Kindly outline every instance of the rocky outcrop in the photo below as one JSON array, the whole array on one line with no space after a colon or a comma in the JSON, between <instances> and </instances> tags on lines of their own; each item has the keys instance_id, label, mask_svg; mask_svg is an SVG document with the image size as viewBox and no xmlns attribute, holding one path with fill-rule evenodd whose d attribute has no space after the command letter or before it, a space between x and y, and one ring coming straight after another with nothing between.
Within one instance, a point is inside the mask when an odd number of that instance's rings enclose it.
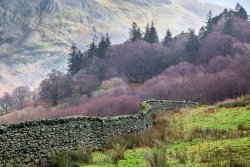
<instances>
[{"instance_id":1,"label":"rocky outcrop","mask_svg":"<svg viewBox=\"0 0 250 167\"><path fill-rule=\"evenodd\" d=\"M125 116L101 118L95 117L85 117L81 116L64 118L52 120L46 120L26 122L4 125L0 125L0 166L12 165L19 166L28 166L32 163L46 162L53 152L74 149L79 145L84 145L94 149L100 149L104 147L107 142L115 136L120 134L124 134L142 131L151 128L153 125L153 115L159 112L163 112L179 108L196 105L195 103L189 102L161 101L156 101L149 101L141 103L141 110L138 114Z\"/></svg>"}]
</instances>

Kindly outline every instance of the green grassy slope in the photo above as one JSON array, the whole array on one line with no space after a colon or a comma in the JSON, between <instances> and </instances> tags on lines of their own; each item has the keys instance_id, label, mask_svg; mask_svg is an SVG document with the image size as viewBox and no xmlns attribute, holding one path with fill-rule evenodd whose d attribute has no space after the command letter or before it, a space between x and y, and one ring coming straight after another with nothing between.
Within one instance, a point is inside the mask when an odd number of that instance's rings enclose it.
<instances>
[{"instance_id":1,"label":"green grassy slope","mask_svg":"<svg viewBox=\"0 0 250 167\"><path fill-rule=\"evenodd\" d=\"M245 165L250 164L250 107L221 108L217 108L209 106L202 106L195 109L184 109L177 112L173 112L159 115L157 119L160 120L161 124L169 129L178 129L183 132L181 134L184 136L172 142L165 143L161 147L166 147L166 156L167 166L226 166ZM90 165L83 165L81 166L96 167L111 167L115 166L124 167L134 167L132 166L142 167L146 166L145 155L150 149L146 146L142 147L137 147L133 149L128 149L125 153L125 159L120 161L116 164L109 163L109 157L107 152L95 152L93 155L93 163Z\"/></svg>"}]
</instances>

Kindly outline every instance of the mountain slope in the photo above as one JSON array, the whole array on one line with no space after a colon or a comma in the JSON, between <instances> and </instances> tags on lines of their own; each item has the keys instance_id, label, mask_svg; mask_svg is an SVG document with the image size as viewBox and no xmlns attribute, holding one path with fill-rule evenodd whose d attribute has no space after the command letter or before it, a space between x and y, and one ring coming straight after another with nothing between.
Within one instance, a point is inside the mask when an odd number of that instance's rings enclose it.
<instances>
[{"instance_id":1,"label":"mountain slope","mask_svg":"<svg viewBox=\"0 0 250 167\"><path fill-rule=\"evenodd\" d=\"M146 24L154 20L159 32L160 37L163 37L167 28L169 28L176 34L191 27L198 29L202 24L205 17L209 9L213 9L214 13L217 13L223 9L222 7L203 3L199 0L185 0L187 1L176 0L84 0L0 0L0 82L10 87L14 87L18 85L26 85L33 86L39 84L39 81L53 68L58 70L65 71L67 54L71 45L76 42L79 48L84 49L92 39L98 40L102 34L109 32L113 43L120 43L128 38L128 31L132 22L136 21L143 29ZM0 94L4 91L0 89Z\"/></svg>"}]
</instances>

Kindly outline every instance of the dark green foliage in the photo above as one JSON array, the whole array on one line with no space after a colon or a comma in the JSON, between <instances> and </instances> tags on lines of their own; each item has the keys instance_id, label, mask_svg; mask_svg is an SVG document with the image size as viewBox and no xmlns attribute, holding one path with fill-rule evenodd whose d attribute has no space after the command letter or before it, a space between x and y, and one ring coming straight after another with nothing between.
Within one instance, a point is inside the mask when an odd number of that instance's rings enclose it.
<instances>
[{"instance_id":1,"label":"dark green foliage","mask_svg":"<svg viewBox=\"0 0 250 167\"><path fill-rule=\"evenodd\" d=\"M172 34L169 29L168 29L165 37L163 43L164 46L170 46L170 45L172 42L173 41Z\"/></svg>"},{"instance_id":2,"label":"dark green foliage","mask_svg":"<svg viewBox=\"0 0 250 167\"><path fill-rule=\"evenodd\" d=\"M205 31L204 36L206 36L210 33L212 32L213 24L213 19L212 21L213 18L211 9L208 13L206 23L205 21L206 24L204 28L205 28Z\"/></svg>"},{"instance_id":3,"label":"dark green foliage","mask_svg":"<svg viewBox=\"0 0 250 167\"><path fill-rule=\"evenodd\" d=\"M104 36L102 36L101 40L98 45L98 54L97 54L99 58L103 59L106 51L107 50L107 46L106 39L105 40Z\"/></svg>"},{"instance_id":4,"label":"dark green foliage","mask_svg":"<svg viewBox=\"0 0 250 167\"><path fill-rule=\"evenodd\" d=\"M110 46L111 44L110 39L108 34L107 34L105 39L103 35L101 39L101 40L98 45L97 54L97 56L101 59L103 59L105 54L107 50Z\"/></svg>"},{"instance_id":5,"label":"dark green foliage","mask_svg":"<svg viewBox=\"0 0 250 167\"><path fill-rule=\"evenodd\" d=\"M132 25L131 29L130 30L130 41L132 41L141 40L142 38L141 32L139 26L135 23L137 22L133 22Z\"/></svg>"},{"instance_id":6,"label":"dark green foliage","mask_svg":"<svg viewBox=\"0 0 250 167\"><path fill-rule=\"evenodd\" d=\"M149 43L152 43L150 44L154 43L159 42L159 40L157 32L155 27L154 26L153 20L151 25L150 32L150 39Z\"/></svg>"},{"instance_id":7,"label":"dark green foliage","mask_svg":"<svg viewBox=\"0 0 250 167\"><path fill-rule=\"evenodd\" d=\"M106 43L106 46L107 48L111 46L111 43L110 38L108 32L106 35L106 41L105 39Z\"/></svg>"},{"instance_id":8,"label":"dark green foliage","mask_svg":"<svg viewBox=\"0 0 250 167\"><path fill-rule=\"evenodd\" d=\"M85 56L87 55L85 53L82 57L82 62L81 67L83 68L87 67L88 64L90 64L92 59L91 60L92 57ZM95 55L96 55L96 54L95 53Z\"/></svg>"},{"instance_id":9,"label":"dark green foliage","mask_svg":"<svg viewBox=\"0 0 250 167\"><path fill-rule=\"evenodd\" d=\"M199 35L200 37L204 37L205 33L205 28L206 27L202 26L199 31Z\"/></svg>"},{"instance_id":10,"label":"dark green foliage","mask_svg":"<svg viewBox=\"0 0 250 167\"><path fill-rule=\"evenodd\" d=\"M242 6L238 3L237 3L234 10L237 11L239 11L241 7Z\"/></svg>"},{"instance_id":11,"label":"dark green foliage","mask_svg":"<svg viewBox=\"0 0 250 167\"><path fill-rule=\"evenodd\" d=\"M227 17L229 18L226 18L224 26L223 33L227 35L231 35L234 36L235 32L234 30L233 19L232 17Z\"/></svg>"},{"instance_id":12,"label":"dark green foliage","mask_svg":"<svg viewBox=\"0 0 250 167\"><path fill-rule=\"evenodd\" d=\"M78 72L81 70L82 66L82 59L83 55L80 50L79 51L75 45L74 44L71 48L71 53L69 54L70 58L68 60L68 74L72 75L73 76Z\"/></svg>"},{"instance_id":13,"label":"dark green foliage","mask_svg":"<svg viewBox=\"0 0 250 167\"><path fill-rule=\"evenodd\" d=\"M92 57L97 56L102 59L103 58L104 58L105 53L107 49L108 48L112 45L111 44L110 38L108 33L107 32L106 37L105 39L103 35L101 39L101 40L98 45L98 47L95 45L94 38L93 41L90 45L89 48L86 53L87 53L88 58L94 58Z\"/></svg>"},{"instance_id":14,"label":"dark green foliage","mask_svg":"<svg viewBox=\"0 0 250 167\"><path fill-rule=\"evenodd\" d=\"M154 26L153 20L150 28L148 24L147 25L145 31L144 37L143 40L151 44L159 42L159 40L157 32L155 27Z\"/></svg>"},{"instance_id":15,"label":"dark green foliage","mask_svg":"<svg viewBox=\"0 0 250 167\"><path fill-rule=\"evenodd\" d=\"M194 30L192 29L190 29L190 36L188 42L187 42L185 47L186 55L185 60L189 62L193 62L191 63L195 62L197 57L200 46L200 43L198 38L195 34Z\"/></svg>"},{"instance_id":16,"label":"dark green foliage","mask_svg":"<svg viewBox=\"0 0 250 167\"><path fill-rule=\"evenodd\" d=\"M87 49L87 53L86 51L88 57L91 58L97 55L97 46L95 45L94 38L93 41L90 45L88 51Z\"/></svg>"},{"instance_id":17,"label":"dark green foliage","mask_svg":"<svg viewBox=\"0 0 250 167\"><path fill-rule=\"evenodd\" d=\"M145 30L143 40L145 41L149 41L150 39L150 31L149 24L147 24Z\"/></svg>"},{"instance_id":18,"label":"dark green foliage","mask_svg":"<svg viewBox=\"0 0 250 167\"><path fill-rule=\"evenodd\" d=\"M244 20L248 20L248 18L249 18L247 13L245 9L241 6L241 7L238 12L235 13L236 16L238 16Z\"/></svg>"},{"instance_id":19,"label":"dark green foliage","mask_svg":"<svg viewBox=\"0 0 250 167\"><path fill-rule=\"evenodd\" d=\"M157 32L155 27L154 26L153 20L150 28L148 33L147 31L146 34L150 34L148 35L148 39L146 41L150 43L151 44L159 42L159 40Z\"/></svg>"},{"instance_id":20,"label":"dark green foliage","mask_svg":"<svg viewBox=\"0 0 250 167\"><path fill-rule=\"evenodd\" d=\"M218 15L212 18L212 22L214 26L216 24L221 20L225 20L228 14L229 13L233 13L231 10L229 11L226 9L224 9L224 11Z\"/></svg>"}]
</instances>

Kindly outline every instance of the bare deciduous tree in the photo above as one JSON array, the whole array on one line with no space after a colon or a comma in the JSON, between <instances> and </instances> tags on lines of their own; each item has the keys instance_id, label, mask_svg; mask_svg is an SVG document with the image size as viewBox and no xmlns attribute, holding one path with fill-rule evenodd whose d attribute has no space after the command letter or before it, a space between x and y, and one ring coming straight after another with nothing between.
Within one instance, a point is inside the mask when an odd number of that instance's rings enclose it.
<instances>
[{"instance_id":1,"label":"bare deciduous tree","mask_svg":"<svg viewBox=\"0 0 250 167\"><path fill-rule=\"evenodd\" d=\"M71 77L67 75L63 75L62 73L55 70L54 69L52 73L48 75L50 77L47 79L43 80L41 84L40 83L40 88L39 95L42 100L45 100L52 103L53 105L57 105L59 99L62 98L71 96L72 92L71 83Z\"/></svg>"},{"instance_id":2,"label":"bare deciduous tree","mask_svg":"<svg viewBox=\"0 0 250 167\"><path fill-rule=\"evenodd\" d=\"M21 86L16 88L15 88L12 93L12 95L16 103L16 107L22 109L23 109L24 105L24 102L29 99L31 98L32 94L30 88L26 86Z\"/></svg>"}]
</instances>

